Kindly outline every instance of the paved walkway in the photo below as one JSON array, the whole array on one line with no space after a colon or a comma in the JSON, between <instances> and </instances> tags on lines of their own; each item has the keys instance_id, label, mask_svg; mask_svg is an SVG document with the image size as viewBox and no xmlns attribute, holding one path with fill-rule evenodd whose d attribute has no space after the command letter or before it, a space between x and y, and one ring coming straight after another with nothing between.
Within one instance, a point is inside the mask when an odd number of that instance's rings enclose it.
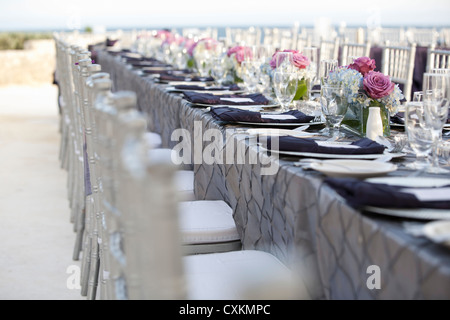
<instances>
[{"instance_id":1,"label":"paved walkway","mask_svg":"<svg viewBox=\"0 0 450 320\"><path fill-rule=\"evenodd\" d=\"M12 87L0 88L0 299L26 300L31 299L50 300L63 299L85 299L77 289L68 289L67 282L70 275L66 272L72 266L81 265L71 259L75 236L70 219L66 185L67 177L66 171L60 169L58 157L60 136L58 130L58 114L56 101L57 89L52 84L39 87Z\"/></svg>"}]
</instances>

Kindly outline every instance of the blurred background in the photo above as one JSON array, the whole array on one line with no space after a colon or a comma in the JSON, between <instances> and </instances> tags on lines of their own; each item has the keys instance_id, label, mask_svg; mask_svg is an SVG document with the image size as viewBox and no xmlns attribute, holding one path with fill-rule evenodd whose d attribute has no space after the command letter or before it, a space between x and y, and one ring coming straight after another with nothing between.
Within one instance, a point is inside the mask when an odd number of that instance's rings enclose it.
<instances>
[{"instance_id":1,"label":"blurred background","mask_svg":"<svg viewBox=\"0 0 450 320\"><path fill-rule=\"evenodd\" d=\"M296 26L301 33L308 29L313 30L318 36L331 38L340 32L351 29L378 30L382 28L402 28L407 36L408 28L434 28L436 32L436 40L442 42L443 35L438 32L449 25L450 5L449 0L399 0L359 1L341 0L295 1L289 0L275 1L263 0L253 1L229 0L225 2L202 0L141 1L135 0L120 1L116 0L99 0L95 1L81 0L74 2L54 0L0 0L0 75L0 86L15 85L32 85L52 82L54 67L54 50L51 38L54 31L74 31L97 35L116 30L129 31L141 29L207 27L217 28L218 37L226 37L226 28L270 27L289 28Z\"/></svg>"}]
</instances>

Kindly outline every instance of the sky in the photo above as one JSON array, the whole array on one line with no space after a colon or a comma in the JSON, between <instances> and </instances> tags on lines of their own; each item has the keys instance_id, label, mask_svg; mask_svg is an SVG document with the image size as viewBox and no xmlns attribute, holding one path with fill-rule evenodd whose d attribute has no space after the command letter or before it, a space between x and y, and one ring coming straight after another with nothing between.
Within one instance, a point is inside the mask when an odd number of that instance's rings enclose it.
<instances>
[{"instance_id":1,"label":"sky","mask_svg":"<svg viewBox=\"0 0 450 320\"><path fill-rule=\"evenodd\" d=\"M297 21L302 25L312 26L319 21L327 21L334 25L346 24L350 26L445 26L450 25L450 0L444 0L335 0L169 0L25 0L0 0L0 31L29 30L49 30L82 29L87 26L103 26L109 29L130 28L209 26L278 26L291 25Z\"/></svg>"}]
</instances>

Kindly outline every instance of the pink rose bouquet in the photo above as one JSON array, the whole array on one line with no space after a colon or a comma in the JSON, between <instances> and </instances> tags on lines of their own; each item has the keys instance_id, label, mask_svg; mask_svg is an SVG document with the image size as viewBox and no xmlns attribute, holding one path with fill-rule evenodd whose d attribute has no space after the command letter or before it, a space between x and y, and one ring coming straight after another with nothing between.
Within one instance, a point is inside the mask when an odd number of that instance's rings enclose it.
<instances>
[{"instance_id":1,"label":"pink rose bouquet","mask_svg":"<svg viewBox=\"0 0 450 320\"><path fill-rule=\"evenodd\" d=\"M231 48L227 51L227 55L230 59L231 58L234 56L235 61L240 65L244 60L246 55L251 57L252 55L252 51L250 47L240 46L236 46Z\"/></svg>"},{"instance_id":2,"label":"pink rose bouquet","mask_svg":"<svg viewBox=\"0 0 450 320\"><path fill-rule=\"evenodd\" d=\"M306 67L308 67L310 63L309 59L297 50L284 50L281 52L292 52L293 54L293 62L295 67L299 69L306 69ZM276 68L276 56L279 51L278 51L274 53L270 62L270 66L274 69Z\"/></svg>"}]
</instances>

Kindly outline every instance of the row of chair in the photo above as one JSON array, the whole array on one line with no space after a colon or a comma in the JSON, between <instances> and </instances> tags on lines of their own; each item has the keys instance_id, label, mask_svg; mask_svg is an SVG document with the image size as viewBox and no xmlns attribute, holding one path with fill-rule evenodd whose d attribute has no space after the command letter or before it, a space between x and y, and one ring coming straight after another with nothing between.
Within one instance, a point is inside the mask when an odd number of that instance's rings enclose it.
<instances>
[{"instance_id":1,"label":"row of chair","mask_svg":"<svg viewBox=\"0 0 450 320\"><path fill-rule=\"evenodd\" d=\"M343 26L336 28L326 23L311 28L305 27L301 27L298 23L290 27L281 28L277 27L272 27L226 28L226 34L225 38L228 43L236 43L243 42L249 45L267 44L271 43L280 45L282 47L286 46L295 47L298 42L307 43L307 46L319 46L321 41L330 41L334 39L339 38L341 42L345 42L363 44L368 42L378 45L384 45L387 43L397 46L407 46L414 43L420 46L445 45L450 44L448 36L449 29L443 28L439 31L435 28L392 28L380 27L366 28L358 27L350 28Z\"/></svg>"},{"instance_id":2,"label":"row of chair","mask_svg":"<svg viewBox=\"0 0 450 320\"><path fill-rule=\"evenodd\" d=\"M193 185L193 173L176 168L171 161L171 150L161 148L158 134L146 132L147 125L144 116L137 111L136 96L133 92L111 92L112 82L108 73L101 72L101 66L92 62L89 51L67 42L62 34L55 34L57 53L57 68L61 97L61 164L68 172L68 196L71 209L71 220L77 233L72 259L78 260L82 252L81 294L91 299L159 299L163 298L222 299L246 298L249 293L241 290L250 286L267 284L267 278L274 280L279 284L292 283L292 272L272 255L263 252L241 249L240 238L234 223L232 209L223 201L194 200ZM190 191L178 186L187 184L191 186ZM178 183L181 175L190 181Z\"/></svg>"}]
</instances>

